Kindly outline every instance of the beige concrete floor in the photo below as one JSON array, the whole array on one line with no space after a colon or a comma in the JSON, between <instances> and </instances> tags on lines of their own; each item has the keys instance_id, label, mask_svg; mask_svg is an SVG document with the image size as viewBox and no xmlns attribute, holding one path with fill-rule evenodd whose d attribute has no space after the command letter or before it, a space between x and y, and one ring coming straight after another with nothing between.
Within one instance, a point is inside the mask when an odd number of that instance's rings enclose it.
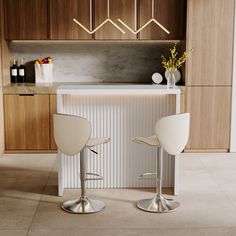
<instances>
[{"instance_id":1,"label":"beige concrete floor","mask_svg":"<svg viewBox=\"0 0 236 236\"><path fill-rule=\"evenodd\" d=\"M60 205L64 200L77 197L79 190L68 190L63 198L57 196L57 184L56 159L55 155L23 155L7 155L0 157L0 236L21 236L25 235L54 236L74 235L79 236L145 236L150 235L185 236L206 236L210 235L219 236L225 235L230 236L236 236L236 156L218 155L201 156L197 155L181 155L181 174L180 178L181 184L180 195L176 199L182 203L177 212L166 214L151 214L138 210L135 206L136 200L153 195L153 190L137 189L88 190L90 196L104 201L107 205L106 209L98 214L86 215L71 215L61 210Z\"/></svg>"}]
</instances>

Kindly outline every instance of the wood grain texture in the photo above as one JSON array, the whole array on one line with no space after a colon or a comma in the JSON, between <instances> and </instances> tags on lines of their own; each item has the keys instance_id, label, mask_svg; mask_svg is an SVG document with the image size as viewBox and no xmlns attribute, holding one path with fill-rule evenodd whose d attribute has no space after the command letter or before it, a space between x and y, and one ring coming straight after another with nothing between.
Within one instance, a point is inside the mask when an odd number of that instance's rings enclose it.
<instances>
[{"instance_id":1,"label":"wood grain texture","mask_svg":"<svg viewBox=\"0 0 236 236\"><path fill-rule=\"evenodd\" d=\"M57 150L57 146L54 139L53 126L53 114L57 113L57 99L56 101L57 96L55 95L50 95L50 146L51 150Z\"/></svg>"},{"instance_id":2,"label":"wood grain texture","mask_svg":"<svg viewBox=\"0 0 236 236\"><path fill-rule=\"evenodd\" d=\"M88 29L90 29L90 0L50 0L50 39L59 39L63 40L70 39L68 40L85 39L92 39L92 35L89 34L73 21L73 18L77 19L81 23Z\"/></svg>"},{"instance_id":3,"label":"wood grain texture","mask_svg":"<svg viewBox=\"0 0 236 236\"><path fill-rule=\"evenodd\" d=\"M10 80L9 69L10 65L9 61L9 49L8 44L5 39L5 28L4 9L4 0L0 0L0 154L4 152L5 147L4 138L4 116L3 99L3 95L2 88L7 82L8 84Z\"/></svg>"},{"instance_id":4,"label":"wood grain texture","mask_svg":"<svg viewBox=\"0 0 236 236\"><path fill-rule=\"evenodd\" d=\"M5 39L5 27L4 8L4 0L1 0L0 3L1 3L0 7L1 5L0 12L1 10L0 26L1 36L0 43L0 47L2 52L1 56L2 60L1 67L1 76L2 78L0 87L1 86L3 86L9 83L10 83L10 69L9 71L10 65L10 55L9 44Z\"/></svg>"},{"instance_id":5,"label":"wood grain texture","mask_svg":"<svg viewBox=\"0 0 236 236\"><path fill-rule=\"evenodd\" d=\"M2 85L3 81L2 64L2 35L3 31L2 30L2 24L0 24L0 156L4 151L4 128L3 105L3 96ZM4 1L0 0L0 21L1 23L3 19L2 15L3 11L2 12L3 6L3 2Z\"/></svg>"},{"instance_id":6,"label":"wood grain texture","mask_svg":"<svg viewBox=\"0 0 236 236\"><path fill-rule=\"evenodd\" d=\"M5 114L4 112L5 122L5 146L6 150L50 150L50 134L49 130L50 126L49 107L49 95L19 96L21 95L4 95L4 106Z\"/></svg>"},{"instance_id":7,"label":"wood grain texture","mask_svg":"<svg viewBox=\"0 0 236 236\"><path fill-rule=\"evenodd\" d=\"M187 92L183 91L181 94L180 101L180 111L181 113L185 113L186 111L186 94L185 93Z\"/></svg>"},{"instance_id":8,"label":"wood grain texture","mask_svg":"<svg viewBox=\"0 0 236 236\"><path fill-rule=\"evenodd\" d=\"M187 62L187 68L186 72L187 84L189 86L196 85L198 86L205 85L209 86L214 85L232 85L232 69L233 47L234 17L234 0L229 0L225 1L219 0L188 0L187 45L187 50L194 49L194 51Z\"/></svg>"},{"instance_id":9,"label":"wood grain texture","mask_svg":"<svg viewBox=\"0 0 236 236\"><path fill-rule=\"evenodd\" d=\"M186 149L199 149L203 150L210 149L217 149L215 150L224 149L229 149L230 135L230 128L231 106L231 87L187 87L187 112L190 112L191 117L190 128L190 136L188 144Z\"/></svg>"},{"instance_id":10,"label":"wood grain texture","mask_svg":"<svg viewBox=\"0 0 236 236\"><path fill-rule=\"evenodd\" d=\"M117 21L119 17L123 22L124 22L130 27L134 29L135 29L135 7L134 0L110 0L110 18L126 32L125 34L122 33L117 29L110 23L109 22L105 24L102 28L95 32L95 39L135 39L138 37L137 36L131 33ZM95 0L94 9L95 24L95 28L100 25L103 21L107 19L107 0Z\"/></svg>"},{"instance_id":11,"label":"wood grain texture","mask_svg":"<svg viewBox=\"0 0 236 236\"><path fill-rule=\"evenodd\" d=\"M0 92L2 95L3 79L3 65L2 62L3 64L2 56L3 58L2 51L2 42L4 39L4 12L3 8L4 8L3 0L0 0ZM1 111L0 113L1 115Z\"/></svg>"},{"instance_id":12,"label":"wood grain texture","mask_svg":"<svg viewBox=\"0 0 236 236\"><path fill-rule=\"evenodd\" d=\"M7 150L3 153L10 154L44 154L44 153L46 154L57 153L57 150Z\"/></svg>"},{"instance_id":13,"label":"wood grain texture","mask_svg":"<svg viewBox=\"0 0 236 236\"><path fill-rule=\"evenodd\" d=\"M4 86L10 83L10 55L9 42L8 42L4 39L2 39L2 45L1 43L2 49L2 60L3 58L2 63L2 86Z\"/></svg>"},{"instance_id":14,"label":"wood grain texture","mask_svg":"<svg viewBox=\"0 0 236 236\"><path fill-rule=\"evenodd\" d=\"M149 40L147 39L158 40L181 40L185 39L186 25L186 0L155 0L154 16L157 21L170 31L169 35L163 31L160 27L153 23L152 23L140 32L140 39ZM152 0L140 0L140 27L142 26L150 20L152 16Z\"/></svg>"},{"instance_id":15,"label":"wood grain texture","mask_svg":"<svg viewBox=\"0 0 236 236\"><path fill-rule=\"evenodd\" d=\"M6 39L11 40L19 40L48 39L48 0L5 0L6 10L6 23L7 27L6 32Z\"/></svg>"}]
</instances>

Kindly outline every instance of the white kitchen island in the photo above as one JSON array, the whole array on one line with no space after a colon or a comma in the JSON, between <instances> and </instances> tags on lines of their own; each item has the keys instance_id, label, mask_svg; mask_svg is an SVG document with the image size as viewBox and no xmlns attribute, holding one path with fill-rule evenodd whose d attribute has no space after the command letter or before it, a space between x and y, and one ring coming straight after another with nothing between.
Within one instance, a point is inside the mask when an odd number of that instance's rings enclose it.
<instances>
[{"instance_id":1,"label":"white kitchen island","mask_svg":"<svg viewBox=\"0 0 236 236\"><path fill-rule=\"evenodd\" d=\"M155 186L155 181L151 179L145 180L138 180L138 176L144 172L153 172L155 168L155 161L156 149L145 145L139 145L132 143L132 138L136 136L148 136L154 134L154 125L161 117L180 113L180 99L181 91L179 88L173 89L168 89L163 85L139 85L123 84L105 85L71 85L59 86L57 89L57 113L82 116L88 119L92 125L92 137L111 137L111 142L96 148L99 154L96 155L90 151L87 152L87 162L88 168L87 172L97 173L103 175L104 181L88 181L87 185L91 188L130 188L151 187ZM58 195L62 196L65 188L80 188L79 171L79 155L71 157L59 153L59 170ZM165 154L163 172L163 187L174 187L174 193L178 195L179 179L179 163L178 158Z\"/></svg>"}]
</instances>

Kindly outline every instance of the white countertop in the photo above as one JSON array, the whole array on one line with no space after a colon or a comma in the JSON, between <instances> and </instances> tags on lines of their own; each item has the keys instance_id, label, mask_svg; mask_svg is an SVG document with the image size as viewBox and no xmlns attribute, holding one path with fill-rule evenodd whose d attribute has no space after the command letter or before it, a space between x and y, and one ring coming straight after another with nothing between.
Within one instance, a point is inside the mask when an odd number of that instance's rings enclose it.
<instances>
[{"instance_id":1,"label":"white countertop","mask_svg":"<svg viewBox=\"0 0 236 236\"><path fill-rule=\"evenodd\" d=\"M57 94L86 94L102 94L100 95L109 94L129 94L127 95L136 94L148 94L146 95L153 94L173 94L177 95L181 93L181 89L177 87L171 89L167 89L166 85L151 85L140 84L138 85L136 84L112 85L108 84L110 85L63 85L58 87L57 90Z\"/></svg>"}]
</instances>

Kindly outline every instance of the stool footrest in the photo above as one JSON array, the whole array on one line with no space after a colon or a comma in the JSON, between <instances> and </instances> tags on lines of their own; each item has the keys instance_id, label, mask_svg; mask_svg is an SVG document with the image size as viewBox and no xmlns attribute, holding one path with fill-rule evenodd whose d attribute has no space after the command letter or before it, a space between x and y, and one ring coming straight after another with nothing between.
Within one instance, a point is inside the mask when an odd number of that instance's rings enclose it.
<instances>
[{"instance_id":1,"label":"stool footrest","mask_svg":"<svg viewBox=\"0 0 236 236\"><path fill-rule=\"evenodd\" d=\"M91 176L96 176L93 178L89 178L91 177L84 179L87 180L103 180L103 177L101 175L94 173L86 173L86 175Z\"/></svg>"},{"instance_id":2,"label":"stool footrest","mask_svg":"<svg viewBox=\"0 0 236 236\"><path fill-rule=\"evenodd\" d=\"M144 173L142 174L137 178L142 179L149 179L156 178L157 177L157 173Z\"/></svg>"},{"instance_id":3,"label":"stool footrest","mask_svg":"<svg viewBox=\"0 0 236 236\"><path fill-rule=\"evenodd\" d=\"M89 147L88 148L89 150L97 155L98 155L98 152L97 152Z\"/></svg>"}]
</instances>

